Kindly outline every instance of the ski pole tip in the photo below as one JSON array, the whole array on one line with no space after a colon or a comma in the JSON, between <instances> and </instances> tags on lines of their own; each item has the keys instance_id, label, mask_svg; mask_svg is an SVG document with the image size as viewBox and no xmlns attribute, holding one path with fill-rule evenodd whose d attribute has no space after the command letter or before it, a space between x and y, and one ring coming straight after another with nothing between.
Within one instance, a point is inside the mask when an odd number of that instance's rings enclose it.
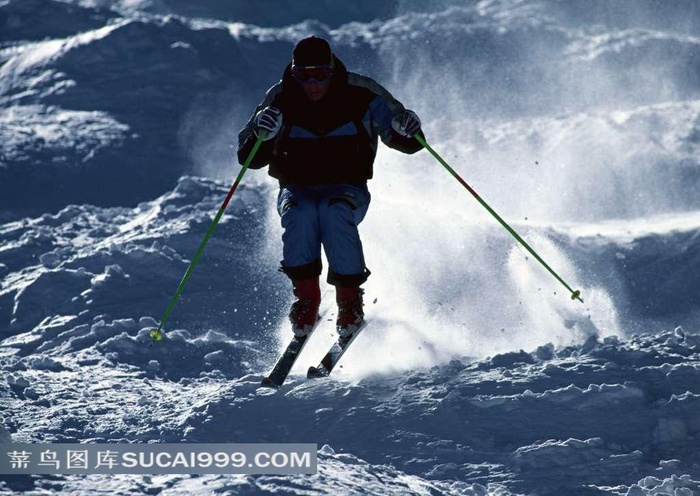
<instances>
[{"instance_id":1,"label":"ski pole tip","mask_svg":"<svg viewBox=\"0 0 700 496\"><path fill-rule=\"evenodd\" d=\"M159 330L155 329L150 332L150 336L154 342L161 341L163 337L162 333Z\"/></svg>"},{"instance_id":2,"label":"ski pole tip","mask_svg":"<svg viewBox=\"0 0 700 496\"><path fill-rule=\"evenodd\" d=\"M578 299L579 300L583 303L583 300L580 295L581 295L581 291L580 290L576 290L572 292L571 299L574 300Z\"/></svg>"}]
</instances>

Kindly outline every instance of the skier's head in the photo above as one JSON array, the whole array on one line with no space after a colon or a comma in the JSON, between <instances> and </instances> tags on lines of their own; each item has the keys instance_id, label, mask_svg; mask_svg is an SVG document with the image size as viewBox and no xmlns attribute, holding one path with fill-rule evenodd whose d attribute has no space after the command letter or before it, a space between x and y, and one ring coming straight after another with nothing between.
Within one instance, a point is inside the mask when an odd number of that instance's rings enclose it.
<instances>
[{"instance_id":1,"label":"skier's head","mask_svg":"<svg viewBox=\"0 0 700 496\"><path fill-rule=\"evenodd\" d=\"M310 101L319 101L325 96L329 88L334 64L334 57L328 42L322 38L314 36L310 36L299 41L295 46L293 51L292 70L293 77L301 86Z\"/></svg>"},{"instance_id":2,"label":"skier's head","mask_svg":"<svg viewBox=\"0 0 700 496\"><path fill-rule=\"evenodd\" d=\"M295 46L293 50L293 65L304 67L309 66L316 66L331 65L333 57L332 51L329 44L325 39L315 36L310 36L299 41Z\"/></svg>"}]
</instances>

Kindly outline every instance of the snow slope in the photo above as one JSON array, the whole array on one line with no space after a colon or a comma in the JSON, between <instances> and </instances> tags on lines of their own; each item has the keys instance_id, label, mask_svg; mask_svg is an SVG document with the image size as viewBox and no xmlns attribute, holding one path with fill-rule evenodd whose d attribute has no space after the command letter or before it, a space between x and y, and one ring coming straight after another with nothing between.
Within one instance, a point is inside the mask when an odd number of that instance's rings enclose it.
<instances>
[{"instance_id":1,"label":"snow slope","mask_svg":"<svg viewBox=\"0 0 700 496\"><path fill-rule=\"evenodd\" d=\"M348 3L343 7L297 3L291 12L210 1L193 6L177 1L7 0L0 2L0 365L0 441L8 442L311 442L319 445L319 473L314 476L0 476L0 493L90 494L96 486L111 493L586 495L700 495L699 330L699 254L700 14L691 2L596 2L512 1ZM326 293L327 316L288 382L278 393L256 387L290 334L284 321L291 298L288 281L275 270L280 256L280 229L274 208L275 184L261 171L248 171L166 326L166 340L153 345L149 339L239 168L233 159L236 133L267 88L276 81L295 41L309 32L328 36L347 65L376 77L422 117L430 144L585 298L577 303L425 151L409 157L381 148L372 183L373 204L361 230L372 275L366 285L366 312L371 322L331 379L308 383L302 375L333 340L332 292Z\"/></svg>"}]
</instances>

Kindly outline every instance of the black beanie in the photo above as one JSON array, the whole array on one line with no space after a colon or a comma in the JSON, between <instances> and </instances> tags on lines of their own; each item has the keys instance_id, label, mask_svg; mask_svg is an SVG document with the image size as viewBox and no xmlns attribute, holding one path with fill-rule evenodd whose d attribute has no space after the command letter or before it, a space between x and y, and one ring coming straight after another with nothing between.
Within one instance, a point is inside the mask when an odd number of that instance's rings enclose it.
<instances>
[{"instance_id":1,"label":"black beanie","mask_svg":"<svg viewBox=\"0 0 700 496\"><path fill-rule=\"evenodd\" d=\"M310 36L299 41L295 46L293 52L293 64L303 67L308 66L315 66L332 64L332 52L330 46L327 41L322 38L314 36Z\"/></svg>"}]
</instances>

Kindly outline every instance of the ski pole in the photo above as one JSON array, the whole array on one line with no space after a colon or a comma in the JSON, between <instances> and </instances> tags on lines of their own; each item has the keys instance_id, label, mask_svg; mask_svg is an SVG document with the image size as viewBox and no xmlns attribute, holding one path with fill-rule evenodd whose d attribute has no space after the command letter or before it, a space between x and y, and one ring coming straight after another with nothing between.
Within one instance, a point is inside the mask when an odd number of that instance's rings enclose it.
<instances>
[{"instance_id":1,"label":"ski pole","mask_svg":"<svg viewBox=\"0 0 700 496\"><path fill-rule=\"evenodd\" d=\"M225 199L218 211L181 281L157 329L151 330L150 335L153 341L161 341L163 336L162 330L192 273L194 268L201 257L204 249L215 229L227 206L259 148L264 139L264 133L261 133L254 145Z\"/></svg>"},{"instance_id":2,"label":"ski pole","mask_svg":"<svg viewBox=\"0 0 700 496\"><path fill-rule=\"evenodd\" d=\"M523 246L568 290L571 294L571 300L577 299L583 303L580 290L574 290L549 266L521 236L490 207L467 182L463 180L455 170L446 163L438 153L434 151L421 135L415 135L416 140L432 154L463 187L467 189L484 208Z\"/></svg>"}]
</instances>

